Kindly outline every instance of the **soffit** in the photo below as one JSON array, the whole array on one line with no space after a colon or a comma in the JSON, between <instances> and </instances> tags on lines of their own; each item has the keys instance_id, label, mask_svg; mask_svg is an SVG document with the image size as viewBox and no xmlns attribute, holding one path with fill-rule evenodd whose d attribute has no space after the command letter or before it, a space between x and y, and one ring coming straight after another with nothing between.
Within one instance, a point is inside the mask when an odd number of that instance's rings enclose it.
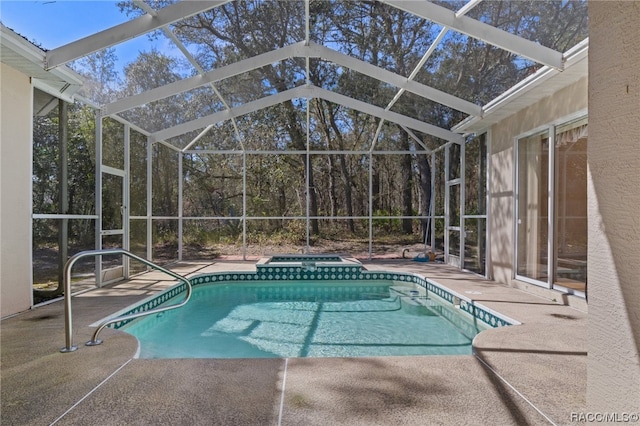
<instances>
[{"instance_id":1,"label":"soffit","mask_svg":"<svg viewBox=\"0 0 640 426\"><path fill-rule=\"evenodd\" d=\"M31 78L34 86L52 96L59 97L71 102L73 95L79 90L83 83L82 77L67 67L63 67L50 71L45 71L43 64L47 53L12 30L2 25L0 40L0 61ZM41 98L44 104L48 102Z\"/></svg>"}]
</instances>

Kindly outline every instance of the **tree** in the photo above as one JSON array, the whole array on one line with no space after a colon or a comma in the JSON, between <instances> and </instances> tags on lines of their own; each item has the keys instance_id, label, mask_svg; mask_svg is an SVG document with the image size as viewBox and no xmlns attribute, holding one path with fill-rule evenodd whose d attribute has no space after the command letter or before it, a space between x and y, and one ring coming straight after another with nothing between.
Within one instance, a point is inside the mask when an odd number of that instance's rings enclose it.
<instances>
[{"instance_id":1,"label":"tree","mask_svg":"<svg viewBox=\"0 0 640 426\"><path fill-rule=\"evenodd\" d=\"M117 60L117 56L114 48L107 48L74 61L70 66L85 78L85 82L82 89L84 96L98 104L104 104L114 100L121 82L120 81L115 66Z\"/></svg>"},{"instance_id":2,"label":"tree","mask_svg":"<svg viewBox=\"0 0 640 426\"><path fill-rule=\"evenodd\" d=\"M434 149L445 142L432 136L413 132L419 143L403 129L389 122L380 128L378 119L317 98L311 101L293 100L236 118L237 130L229 124L217 124L200 142L201 146L230 148L241 143L254 149L283 150L327 150L365 149L373 142L387 150L404 151L406 155L373 159L371 178L367 158L343 154L311 155L307 165L307 155L246 156L246 168L256 174L247 178L247 204L252 213L278 216L297 209L306 213L307 198L313 218L325 214L355 216L371 208L386 215L413 216L416 211L426 216L432 198L440 195L431 193L431 169L440 169L441 155L431 165L429 156L414 153L424 147ZM334 0L310 2L310 39L394 73L409 77L442 27L381 2ZM196 59L206 71L305 40L305 3L301 1L274 2L260 1L233 1L173 24L172 29L191 50L197 49ZM450 128L467 116L463 113L408 92L390 104L398 89L375 79L317 58L292 58L215 83L227 103L232 107L296 87L307 82L445 128ZM483 105L536 69L537 64L473 38L450 30L414 78L419 82L475 103ZM561 51L586 35L586 2L559 1L547 2L523 1L519 2L483 2L468 12L469 16ZM223 108L207 86L153 106L153 115L142 107L130 112L154 130ZM233 178L232 162L220 160L219 169L214 168L214 156L197 156L187 177L193 185L191 206L220 203L213 198L194 195L201 186L206 194L216 193L237 198L239 181ZM146 83L130 87L133 93L181 78L170 65L149 57L153 68L140 62L136 79ZM451 148L452 172L458 173L458 150ZM446 1L441 4L451 10L459 9L465 1ZM140 13L134 2L122 2L121 7L129 12ZM402 232L413 233L412 219L403 219ZM154 2L156 9L171 4L172 0ZM312 233L319 233L318 221L312 219ZM357 229L353 220L346 224L351 233ZM367 177L371 179L372 195L368 193ZM310 111L308 130L305 112L308 107ZM304 193L306 186L303 182L309 182L309 194ZM177 138L172 142L179 146L184 142ZM368 194L372 199L372 207L367 205ZM224 180L225 191L218 190ZM379 130L378 141L372 140Z\"/></svg>"}]
</instances>

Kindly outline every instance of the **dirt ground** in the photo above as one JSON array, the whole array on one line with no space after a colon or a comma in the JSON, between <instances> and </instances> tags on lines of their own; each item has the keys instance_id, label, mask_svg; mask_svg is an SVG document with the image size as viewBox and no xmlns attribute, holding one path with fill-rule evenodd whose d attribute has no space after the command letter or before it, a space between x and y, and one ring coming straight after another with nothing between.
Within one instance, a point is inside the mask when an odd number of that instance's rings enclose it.
<instances>
[{"instance_id":1,"label":"dirt ground","mask_svg":"<svg viewBox=\"0 0 640 426\"><path fill-rule=\"evenodd\" d=\"M369 242L339 241L333 241L323 240L310 246L309 254L331 253L340 254L360 259L369 259ZM203 248L193 247L183 247L183 260L197 260L217 258L226 259L242 258L243 250L242 245L217 245L210 247ZM399 243L374 243L371 248L373 258L402 258L414 257L418 254L431 250L427 245L426 249L424 244L418 243L409 244ZM244 253L248 261L275 254L301 254L306 252L305 245L289 244L247 244Z\"/></svg>"}]
</instances>

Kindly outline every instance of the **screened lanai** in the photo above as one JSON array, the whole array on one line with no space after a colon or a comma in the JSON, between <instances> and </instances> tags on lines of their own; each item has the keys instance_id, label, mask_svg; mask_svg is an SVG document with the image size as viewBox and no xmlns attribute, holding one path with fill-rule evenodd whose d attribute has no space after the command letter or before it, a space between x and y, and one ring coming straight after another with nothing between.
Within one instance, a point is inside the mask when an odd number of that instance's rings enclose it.
<instances>
[{"instance_id":1,"label":"screened lanai","mask_svg":"<svg viewBox=\"0 0 640 426\"><path fill-rule=\"evenodd\" d=\"M586 37L586 2L400 1L304 1L145 1L120 2L121 23L45 51L44 69L50 72L69 69L84 81L74 94L45 85L36 86L34 96L60 98L46 102L34 120L33 223L34 261L34 283L45 280L71 254L84 249L121 247L159 263L225 256L245 259L268 254L338 252L366 258L433 253L438 260L487 276L491 160L487 132L455 129L462 124L482 121L498 95L519 84L521 91L537 79L564 72ZM108 281L140 271L144 266L106 257L97 263L99 280ZM121 66L118 61L131 43L149 44Z\"/></svg>"}]
</instances>

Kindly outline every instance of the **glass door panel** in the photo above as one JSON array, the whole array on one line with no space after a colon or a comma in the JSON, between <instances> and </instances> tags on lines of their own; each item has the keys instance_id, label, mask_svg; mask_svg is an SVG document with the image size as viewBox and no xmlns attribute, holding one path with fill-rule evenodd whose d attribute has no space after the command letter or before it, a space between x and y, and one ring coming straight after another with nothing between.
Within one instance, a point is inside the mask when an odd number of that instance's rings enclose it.
<instances>
[{"instance_id":1,"label":"glass door panel","mask_svg":"<svg viewBox=\"0 0 640 426\"><path fill-rule=\"evenodd\" d=\"M520 276L543 282L548 282L548 209L549 147L548 131L518 140L517 181L517 264L516 274Z\"/></svg>"},{"instance_id":2,"label":"glass door panel","mask_svg":"<svg viewBox=\"0 0 640 426\"><path fill-rule=\"evenodd\" d=\"M555 227L556 231L555 248L555 267L554 286L570 292L585 292L586 288L587 258L587 147L586 124L582 123L565 130L560 129L556 136L555 159Z\"/></svg>"}]
</instances>

